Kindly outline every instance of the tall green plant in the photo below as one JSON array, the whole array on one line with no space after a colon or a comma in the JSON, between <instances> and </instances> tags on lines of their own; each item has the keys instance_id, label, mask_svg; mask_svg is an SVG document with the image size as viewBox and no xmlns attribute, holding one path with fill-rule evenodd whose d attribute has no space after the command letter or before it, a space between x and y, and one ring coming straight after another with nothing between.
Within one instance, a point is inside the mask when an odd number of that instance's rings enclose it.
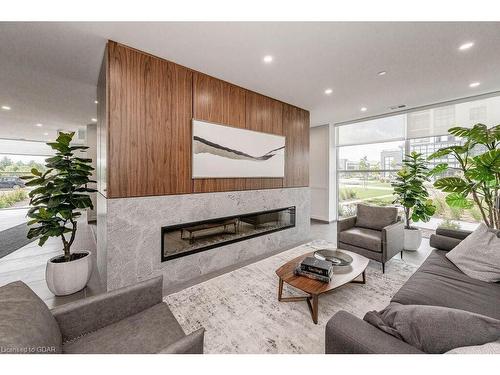
<instances>
[{"instance_id":1,"label":"tall green plant","mask_svg":"<svg viewBox=\"0 0 500 375\"><path fill-rule=\"evenodd\" d=\"M86 146L69 146L75 132L65 133L61 132L55 142L47 143L50 147L56 151L55 156L45 159L47 170L44 174L34 167L31 171L32 175L22 177L27 181L26 186L36 187L29 194L31 207L28 213L28 225L37 225L29 230L27 237L31 238L40 237L38 246L43 246L49 237L61 237L64 253L64 261L71 261L71 255L70 250L75 238L77 227L77 219L81 214L78 209L94 208L88 193L97 191L85 186L90 182L96 182L89 179L93 169L90 165L91 159L74 156L75 151L88 149Z\"/></svg>"},{"instance_id":2,"label":"tall green plant","mask_svg":"<svg viewBox=\"0 0 500 375\"><path fill-rule=\"evenodd\" d=\"M461 208L472 208L474 204L478 207L484 222L488 227L500 229L500 216L499 211L495 206L495 200L500 191L500 124L489 129L483 124L476 124L473 128L455 127L448 130L449 134L466 139L464 144L442 148L429 156L429 160L441 158L450 155L457 160L459 168L452 168L460 171L460 176L438 178L433 185L447 194L446 201L450 207ZM439 175L450 168L447 163L440 163L430 173ZM473 157L474 150L482 149L485 151Z\"/></svg>"},{"instance_id":3,"label":"tall green plant","mask_svg":"<svg viewBox=\"0 0 500 375\"><path fill-rule=\"evenodd\" d=\"M407 155L403 161L403 166L397 173L396 177L391 183L395 193L396 199L392 202L403 206L405 214L405 229L411 229L411 221L421 221L426 222L430 220L431 216L435 213L436 209L431 200L424 183L429 181L429 169L427 168L425 160L420 153L413 152Z\"/></svg>"}]
</instances>

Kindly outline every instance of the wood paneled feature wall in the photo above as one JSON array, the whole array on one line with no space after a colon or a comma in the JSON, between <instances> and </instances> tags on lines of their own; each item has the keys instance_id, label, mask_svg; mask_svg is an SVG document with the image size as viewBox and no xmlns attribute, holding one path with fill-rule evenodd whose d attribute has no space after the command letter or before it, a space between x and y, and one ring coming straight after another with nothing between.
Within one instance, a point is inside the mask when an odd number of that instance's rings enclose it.
<instances>
[{"instance_id":1,"label":"wood paneled feature wall","mask_svg":"<svg viewBox=\"0 0 500 375\"><path fill-rule=\"evenodd\" d=\"M107 172L102 179L107 182L105 195L110 198L242 190L308 186L309 112L159 58L113 42L109 40L106 51L98 91L106 99L105 114L98 109L99 116L108 119L97 122L107 147L98 157ZM240 128L286 136L285 169L285 178L191 179L191 150L192 118ZM101 82L105 80L105 91Z\"/></svg>"},{"instance_id":2,"label":"wood paneled feature wall","mask_svg":"<svg viewBox=\"0 0 500 375\"><path fill-rule=\"evenodd\" d=\"M192 96L192 72L187 68L115 43L111 41L108 46L109 52L110 121L109 128L108 175L108 197L128 197L188 193L192 192L191 181L191 130Z\"/></svg>"}]
</instances>

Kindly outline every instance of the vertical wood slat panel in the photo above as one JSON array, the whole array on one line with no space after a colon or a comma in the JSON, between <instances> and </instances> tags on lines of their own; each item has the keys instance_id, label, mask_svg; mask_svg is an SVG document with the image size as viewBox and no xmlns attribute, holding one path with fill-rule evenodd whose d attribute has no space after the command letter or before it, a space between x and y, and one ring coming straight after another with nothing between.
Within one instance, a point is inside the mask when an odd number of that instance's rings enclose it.
<instances>
[{"instance_id":1,"label":"vertical wood slat panel","mask_svg":"<svg viewBox=\"0 0 500 375\"><path fill-rule=\"evenodd\" d=\"M284 187L294 187L309 186L309 131L310 127L309 116L309 112L290 105L284 104L283 113L284 131L286 137L285 160L285 176Z\"/></svg>"},{"instance_id":2,"label":"vertical wood slat panel","mask_svg":"<svg viewBox=\"0 0 500 375\"><path fill-rule=\"evenodd\" d=\"M192 71L178 65L134 50L114 43L110 41L110 97L109 152L108 157L109 183L108 196L113 197L126 197L191 193L191 138L190 123L192 107Z\"/></svg>"}]
</instances>

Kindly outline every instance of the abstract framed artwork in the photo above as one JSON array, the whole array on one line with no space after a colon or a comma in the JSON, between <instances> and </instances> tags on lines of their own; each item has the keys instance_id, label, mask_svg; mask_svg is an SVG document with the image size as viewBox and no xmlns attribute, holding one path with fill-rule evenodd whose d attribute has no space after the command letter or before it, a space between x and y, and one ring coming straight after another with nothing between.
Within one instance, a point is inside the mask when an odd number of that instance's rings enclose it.
<instances>
[{"instance_id":1,"label":"abstract framed artwork","mask_svg":"<svg viewBox=\"0 0 500 375\"><path fill-rule=\"evenodd\" d=\"M192 179L207 178L254 178L263 177L280 178L284 177L285 149L285 137L277 135L243 129L206 122L192 119Z\"/></svg>"}]
</instances>

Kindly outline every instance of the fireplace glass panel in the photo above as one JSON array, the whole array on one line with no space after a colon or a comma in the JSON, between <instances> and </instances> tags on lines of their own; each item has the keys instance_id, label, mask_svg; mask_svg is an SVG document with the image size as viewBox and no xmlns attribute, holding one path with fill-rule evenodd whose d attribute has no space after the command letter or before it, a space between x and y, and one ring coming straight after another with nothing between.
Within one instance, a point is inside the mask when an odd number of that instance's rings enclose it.
<instances>
[{"instance_id":1,"label":"fireplace glass panel","mask_svg":"<svg viewBox=\"0 0 500 375\"><path fill-rule=\"evenodd\" d=\"M253 213L244 214L178 225L162 227L162 261L172 259L236 242L255 237L290 228L295 226L295 206L285 208Z\"/></svg>"}]
</instances>

